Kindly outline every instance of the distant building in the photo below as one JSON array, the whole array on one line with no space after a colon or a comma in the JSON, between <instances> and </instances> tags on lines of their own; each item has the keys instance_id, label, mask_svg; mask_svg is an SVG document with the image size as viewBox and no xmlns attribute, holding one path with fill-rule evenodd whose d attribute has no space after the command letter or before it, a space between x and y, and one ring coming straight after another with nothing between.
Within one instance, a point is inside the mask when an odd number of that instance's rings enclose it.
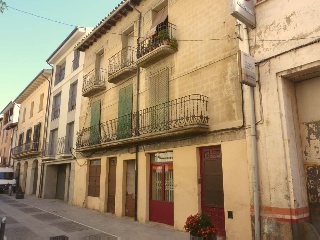
<instances>
[{"instance_id":1,"label":"distant building","mask_svg":"<svg viewBox=\"0 0 320 240\"><path fill-rule=\"evenodd\" d=\"M81 89L83 82L83 76L82 72L84 59L84 53L74 49L74 46L87 34L93 29L77 26L51 55L46 62L54 66L54 74L50 91L50 103L48 111L48 118L46 128L46 140L43 151L42 157L43 169L43 176L41 179L41 197L46 198L55 198L63 200L71 204L73 200L73 194L74 172L76 162L75 157L75 148L76 134L79 128L79 121L81 101Z\"/></svg>"},{"instance_id":2,"label":"distant building","mask_svg":"<svg viewBox=\"0 0 320 240\"><path fill-rule=\"evenodd\" d=\"M14 102L20 104L20 115L12 147L12 157L14 160L14 167L19 179L19 185L26 194L38 194L38 185L41 173L41 154L43 143L47 105L47 99L49 87L49 84L51 80L52 71L48 69L43 69L19 95Z\"/></svg>"},{"instance_id":3,"label":"distant building","mask_svg":"<svg viewBox=\"0 0 320 240\"><path fill-rule=\"evenodd\" d=\"M17 126L19 115L19 109L20 105L15 103L15 102L10 101L8 104L0 113L0 165L5 166L13 166L13 161L11 157L11 147L15 134L14 135L15 127Z\"/></svg>"}]
</instances>

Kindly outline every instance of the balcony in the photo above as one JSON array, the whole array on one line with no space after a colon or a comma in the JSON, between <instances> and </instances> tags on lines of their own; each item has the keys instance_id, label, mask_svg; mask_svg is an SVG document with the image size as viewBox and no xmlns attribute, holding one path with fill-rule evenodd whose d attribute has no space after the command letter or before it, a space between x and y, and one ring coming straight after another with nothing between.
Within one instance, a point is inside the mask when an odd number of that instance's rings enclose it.
<instances>
[{"instance_id":1,"label":"balcony","mask_svg":"<svg viewBox=\"0 0 320 240\"><path fill-rule=\"evenodd\" d=\"M40 154L41 152L39 149L40 143L38 142L30 142L13 148L12 151L12 156L13 158L30 157L35 156Z\"/></svg>"},{"instance_id":2,"label":"balcony","mask_svg":"<svg viewBox=\"0 0 320 240\"><path fill-rule=\"evenodd\" d=\"M68 106L68 112L72 111L76 109L76 97L78 96L74 95L69 97Z\"/></svg>"},{"instance_id":3,"label":"balcony","mask_svg":"<svg viewBox=\"0 0 320 240\"><path fill-rule=\"evenodd\" d=\"M42 154L44 158L48 159L63 158L67 158L72 157L72 141L70 142L71 139L68 137L61 137L56 141L46 142L46 144L44 146Z\"/></svg>"},{"instance_id":4,"label":"balcony","mask_svg":"<svg viewBox=\"0 0 320 240\"><path fill-rule=\"evenodd\" d=\"M132 47L126 47L116 54L109 59L109 63L108 80L111 83L116 83L124 79L128 78L132 76L136 73L136 69L137 69L135 62L136 62L136 49Z\"/></svg>"},{"instance_id":5,"label":"balcony","mask_svg":"<svg viewBox=\"0 0 320 240\"><path fill-rule=\"evenodd\" d=\"M138 50L138 56L137 65L141 67L145 68L157 62L170 55L175 53L178 49L178 44L176 39L174 35L176 28L174 24L168 23L163 23L158 25L157 30L153 35L143 38L140 40L140 44Z\"/></svg>"},{"instance_id":6,"label":"balcony","mask_svg":"<svg viewBox=\"0 0 320 240\"><path fill-rule=\"evenodd\" d=\"M95 69L85 75L83 81L82 95L85 97L89 97L93 96L98 93L106 89L105 82L107 71L104 69Z\"/></svg>"},{"instance_id":7,"label":"balcony","mask_svg":"<svg viewBox=\"0 0 320 240\"><path fill-rule=\"evenodd\" d=\"M98 148L104 148L122 145L127 145L145 142L156 141L162 138L171 138L186 135L196 134L208 131L208 121L209 119L207 111L208 99L205 95L193 94L141 110L138 112L104 122L98 125L83 129L77 133L77 142L76 146L78 151L85 151Z\"/></svg>"}]
</instances>

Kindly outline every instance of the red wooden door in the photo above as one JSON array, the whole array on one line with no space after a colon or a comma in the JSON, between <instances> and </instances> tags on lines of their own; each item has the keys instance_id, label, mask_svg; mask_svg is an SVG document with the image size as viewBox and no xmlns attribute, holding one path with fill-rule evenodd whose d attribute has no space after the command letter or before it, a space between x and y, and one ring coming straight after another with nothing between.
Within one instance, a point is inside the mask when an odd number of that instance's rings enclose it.
<instances>
[{"instance_id":1,"label":"red wooden door","mask_svg":"<svg viewBox=\"0 0 320 240\"><path fill-rule=\"evenodd\" d=\"M158 222L170 225L174 225L174 199L173 192L174 194L173 187L174 189L173 180L173 162L166 162L164 163L151 163L151 180L150 193L151 191L150 198L150 221Z\"/></svg>"},{"instance_id":2,"label":"red wooden door","mask_svg":"<svg viewBox=\"0 0 320 240\"><path fill-rule=\"evenodd\" d=\"M200 149L201 158L200 172L201 170L201 201L202 211L210 215L214 225L218 230L218 236L225 236L225 225L224 204L223 181L222 163L221 146L216 146L214 147L206 147Z\"/></svg>"}]
</instances>

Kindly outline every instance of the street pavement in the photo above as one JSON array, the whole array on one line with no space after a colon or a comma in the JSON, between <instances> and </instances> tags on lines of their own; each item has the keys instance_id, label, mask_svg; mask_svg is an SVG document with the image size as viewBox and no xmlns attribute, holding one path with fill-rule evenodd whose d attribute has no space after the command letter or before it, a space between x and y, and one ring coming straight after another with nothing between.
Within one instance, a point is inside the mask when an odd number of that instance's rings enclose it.
<instances>
[{"instance_id":1,"label":"street pavement","mask_svg":"<svg viewBox=\"0 0 320 240\"><path fill-rule=\"evenodd\" d=\"M54 199L40 199L33 196L25 195L25 199L15 199L15 197L4 194L0 194L0 217L7 216L7 222L5 228L5 235L8 240L35 240L40 239L65 240L69 239L100 240L115 240L120 239L154 240L163 239L185 240L189 239L189 234L184 232L175 230L170 226L151 222L145 223L135 222L132 218L122 217L117 217L108 213L100 213L96 211L79 207L71 206L60 200Z\"/></svg>"}]
</instances>

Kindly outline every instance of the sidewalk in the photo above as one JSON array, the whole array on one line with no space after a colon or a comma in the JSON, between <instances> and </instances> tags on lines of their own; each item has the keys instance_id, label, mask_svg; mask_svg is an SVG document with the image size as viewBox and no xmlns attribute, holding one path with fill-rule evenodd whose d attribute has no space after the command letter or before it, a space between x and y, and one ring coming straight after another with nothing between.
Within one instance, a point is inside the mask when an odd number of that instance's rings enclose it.
<instances>
[{"instance_id":1,"label":"sidewalk","mask_svg":"<svg viewBox=\"0 0 320 240\"><path fill-rule=\"evenodd\" d=\"M111 214L105 213L100 213L96 211L68 205L62 201L55 199L40 199L33 196L25 196L25 199L16 199L12 196L0 194L0 217L4 215L8 216L8 223L6 226L6 235L9 239L48 239L53 236L66 236L70 239L106 240L125 239L141 240L156 239L169 239L185 240L189 239L189 234L181 231L174 230L173 227L161 224L148 222L146 223L135 222L132 218L122 217L117 217ZM21 238L10 238L10 236L18 236L17 231L21 226L14 227L14 223L9 225L10 221L25 225L30 229L29 238L22 233Z\"/></svg>"}]
</instances>

